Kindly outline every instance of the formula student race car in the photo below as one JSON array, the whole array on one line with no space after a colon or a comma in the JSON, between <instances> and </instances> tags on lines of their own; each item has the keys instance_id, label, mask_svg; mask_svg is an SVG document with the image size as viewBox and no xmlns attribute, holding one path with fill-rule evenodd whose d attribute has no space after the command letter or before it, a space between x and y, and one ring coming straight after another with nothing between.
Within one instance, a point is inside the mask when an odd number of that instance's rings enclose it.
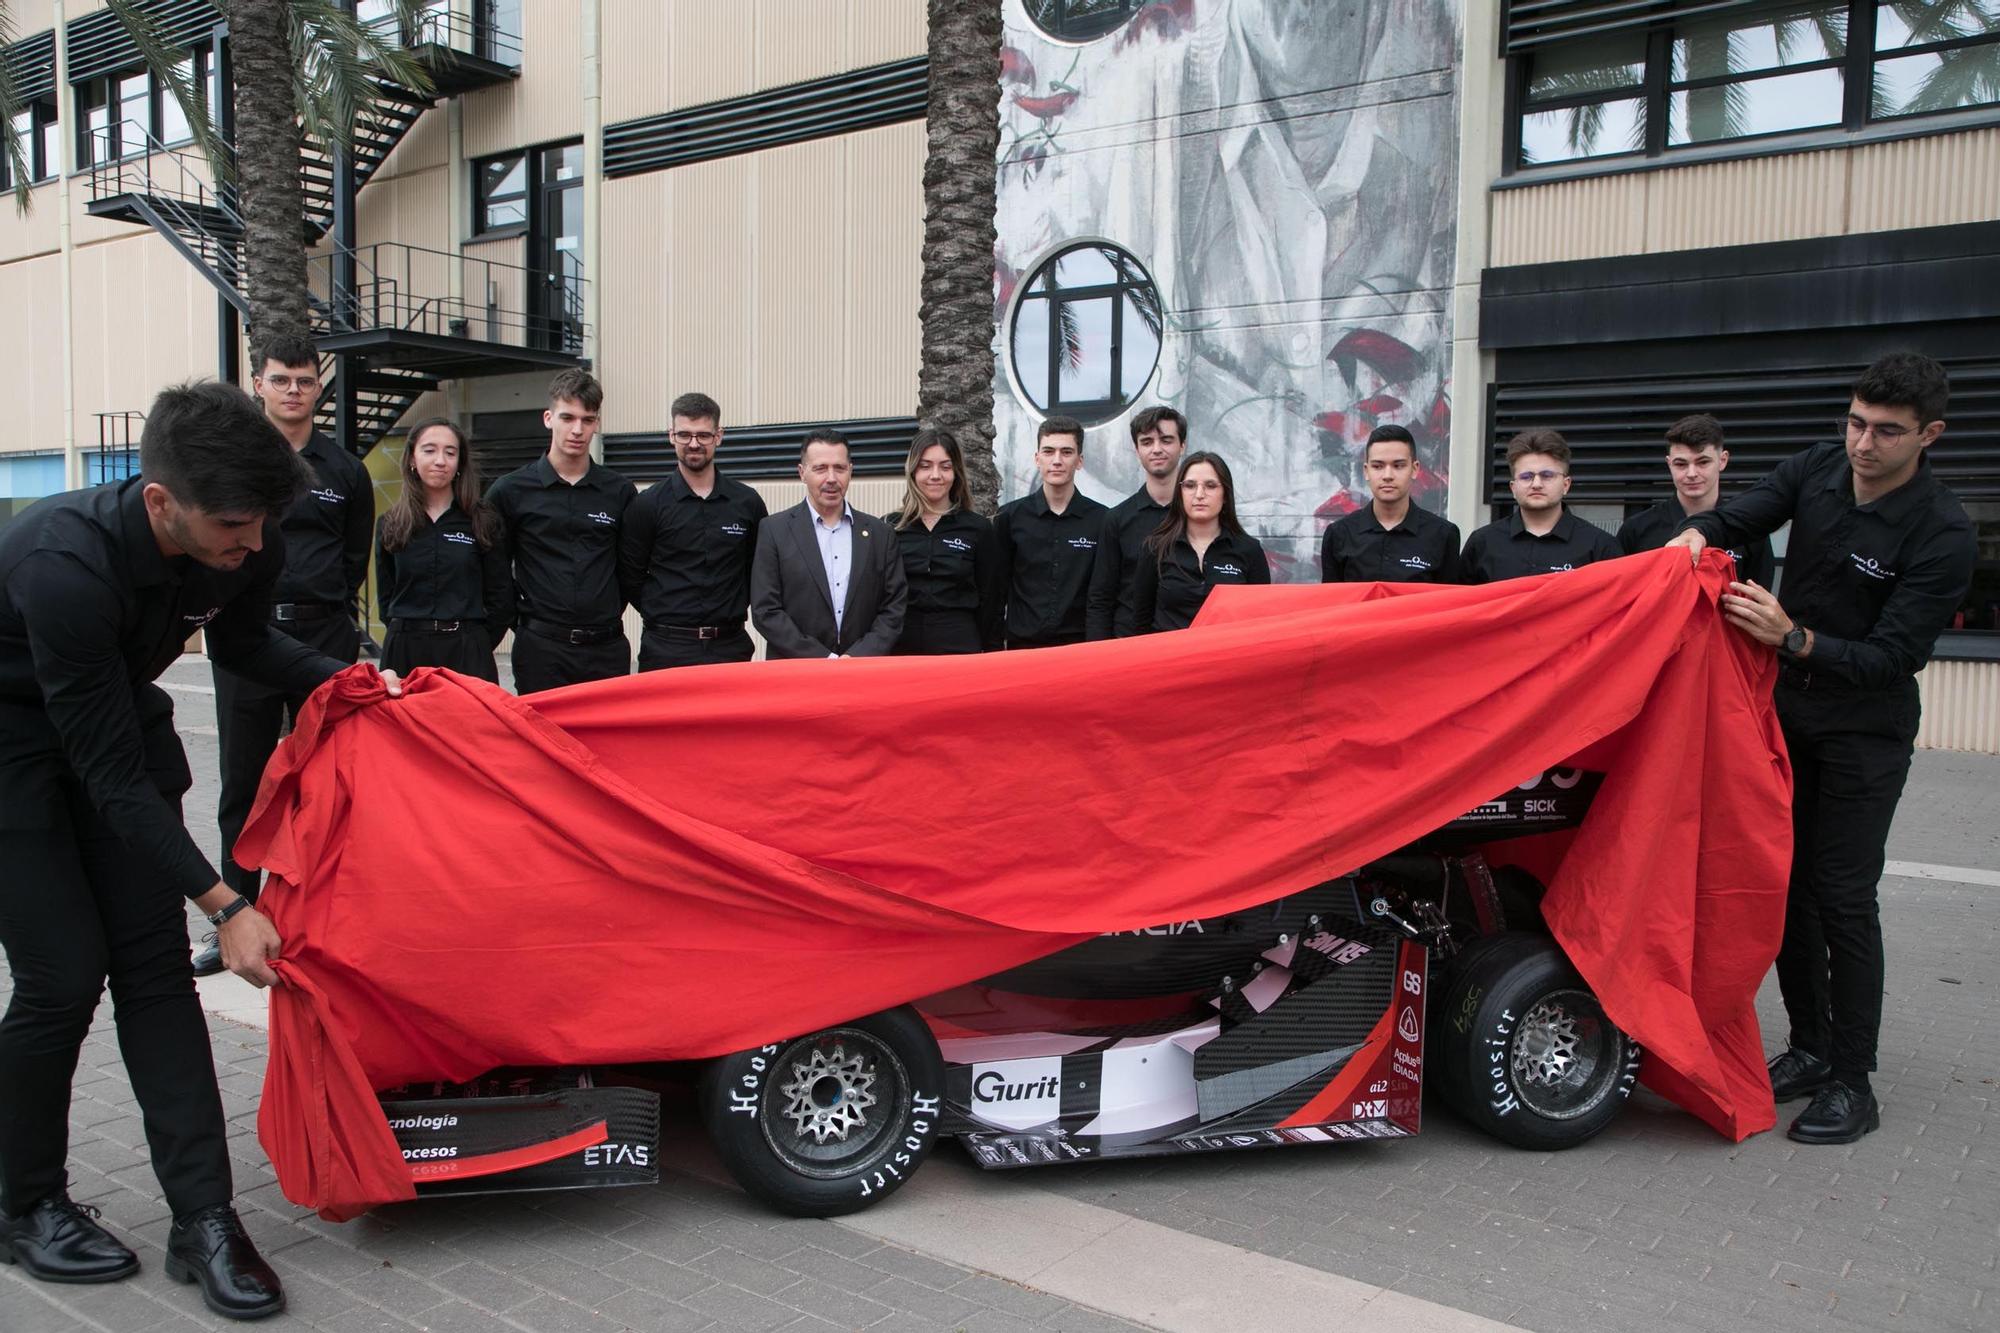
<instances>
[{"instance_id":1,"label":"formula student race car","mask_svg":"<svg viewBox=\"0 0 2000 1333\"><path fill-rule=\"evenodd\" d=\"M1516 871L1491 872L1475 845L1579 824L1600 780L1597 774L1556 770L1476 808L1415 846L1344 876L1230 915L1108 935L897 1010L714 1061L701 1078L701 1111L725 1164L746 1189L784 1212L827 1216L865 1207L904 1183L941 1136L956 1136L982 1167L1005 1168L1083 1160L1408 1136L1420 1129L1423 1088L1502 1141L1543 1151L1582 1143L1606 1126L1636 1084L1640 1048L1613 1024L1538 921L1539 886Z\"/></svg>"},{"instance_id":2,"label":"formula student race car","mask_svg":"<svg viewBox=\"0 0 2000 1333\"><path fill-rule=\"evenodd\" d=\"M1415 845L1343 876L1240 912L1108 935L906 1006L710 1061L699 1073L698 1105L723 1162L745 1189L785 1213L824 1217L864 1209L906 1183L942 1136L957 1137L983 1168L1407 1136L1419 1131L1424 1089L1503 1142L1541 1151L1573 1146L1602 1131L1635 1087L1641 1050L1614 1025L1539 921L1540 886L1517 870L1491 870L1479 846L1579 824L1602 778L1596 773L1556 769L1475 808ZM658 1106L635 1104L633 1087L594 1087L570 1074L565 1089L514 1100L518 1111L461 1148L453 1102L384 1095L392 1127L413 1163L468 1154L503 1161L529 1139L585 1144L560 1160L542 1153L508 1180L444 1170L418 1193L630 1183L657 1178L646 1136L657 1136ZM455 1089L478 1098L505 1088Z\"/></svg>"}]
</instances>

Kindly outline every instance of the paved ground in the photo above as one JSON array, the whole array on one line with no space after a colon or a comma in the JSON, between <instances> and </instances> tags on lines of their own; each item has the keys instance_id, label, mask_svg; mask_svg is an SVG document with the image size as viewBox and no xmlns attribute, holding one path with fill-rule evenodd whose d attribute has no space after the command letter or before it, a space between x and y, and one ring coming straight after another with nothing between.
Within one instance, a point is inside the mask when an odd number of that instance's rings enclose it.
<instances>
[{"instance_id":1,"label":"paved ground","mask_svg":"<svg viewBox=\"0 0 2000 1333\"><path fill-rule=\"evenodd\" d=\"M1850 1148L1802 1149L1774 1133L1734 1146L1644 1094L1599 1141L1559 1156L1501 1149L1439 1111L1417 1140L981 1176L946 1147L916 1183L882 1208L839 1223L782 1221L765 1214L726 1183L683 1106L669 1106L669 1166L658 1189L423 1202L338 1227L302 1215L279 1196L253 1136L263 1033L219 1016L212 1023L249 1226L288 1281L296 1322L330 1330L1004 1329L1227 1328L1250 1326L1477 1327L1489 1319L1538 1330L1799 1328L1990 1329L2000 1325L2000 1010L2000 760L1921 754L1890 845L1893 875L1882 886L1891 957L1881 1073L1884 1129ZM218 1327L189 1294L159 1274L166 1226L108 1023L100 1022L87 1049L73 1118L76 1191L142 1247L141 1276L108 1288L52 1288L0 1269L0 1333ZM197 782L189 812L213 810L214 737L204 671L187 663L172 672ZM1761 1003L1768 1031L1783 1030L1774 989ZM214 986L212 1008L230 1012L229 990Z\"/></svg>"}]
</instances>

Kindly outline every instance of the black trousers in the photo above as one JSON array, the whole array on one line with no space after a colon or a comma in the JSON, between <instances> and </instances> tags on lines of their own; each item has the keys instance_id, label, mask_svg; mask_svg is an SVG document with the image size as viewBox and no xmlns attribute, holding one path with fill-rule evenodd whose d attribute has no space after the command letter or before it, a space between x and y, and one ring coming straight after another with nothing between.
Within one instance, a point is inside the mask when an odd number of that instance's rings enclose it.
<instances>
[{"instance_id":1,"label":"black trousers","mask_svg":"<svg viewBox=\"0 0 2000 1333\"><path fill-rule=\"evenodd\" d=\"M401 623L392 623L386 632L381 663L382 668L402 674L417 666L439 667L498 683L498 676L491 639L484 623L468 621L456 632L406 628Z\"/></svg>"},{"instance_id":2,"label":"black trousers","mask_svg":"<svg viewBox=\"0 0 2000 1333\"><path fill-rule=\"evenodd\" d=\"M512 657L515 692L522 695L579 683L625 676L631 671L631 647L622 632L604 641L585 645L572 644L525 627L516 627Z\"/></svg>"},{"instance_id":3,"label":"black trousers","mask_svg":"<svg viewBox=\"0 0 2000 1333\"><path fill-rule=\"evenodd\" d=\"M289 730L306 696L292 696L218 668L213 669L220 758L220 788L217 813L223 851L222 880L254 902L261 884L261 872L238 866L231 853L249 813L264 770L280 738ZM334 659L351 664L359 657L359 631L353 620L339 612L318 619L283 623L279 628Z\"/></svg>"},{"instance_id":4,"label":"black trousers","mask_svg":"<svg viewBox=\"0 0 2000 1333\"><path fill-rule=\"evenodd\" d=\"M893 651L895 655L945 655L979 653L983 648L975 615L969 611L922 611L913 609L906 612L904 629Z\"/></svg>"},{"instance_id":5,"label":"black trousers","mask_svg":"<svg viewBox=\"0 0 2000 1333\"><path fill-rule=\"evenodd\" d=\"M718 663L748 662L754 657L755 647L747 631L739 626L732 632L707 640L664 632L648 626L641 634L637 668L642 672L663 669Z\"/></svg>"},{"instance_id":6,"label":"black trousers","mask_svg":"<svg viewBox=\"0 0 2000 1333\"><path fill-rule=\"evenodd\" d=\"M1775 697L1794 772L1794 845L1785 927L1776 970L1791 1027L1790 1044L1829 1060L1837 1077L1862 1087L1876 1066L1884 984L1884 955L1877 897L1889 830L1910 766L1920 709L1914 680L1892 692L1797 688L1781 678Z\"/></svg>"},{"instance_id":7,"label":"black trousers","mask_svg":"<svg viewBox=\"0 0 2000 1333\"><path fill-rule=\"evenodd\" d=\"M26 827L18 809L0 820L0 937L13 978L14 992L0 1027L0 1208L15 1216L65 1188L70 1092L81 1048L108 977L121 1055L138 1101L156 1177L176 1218L230 1200L233 1190L226 1127L203 1016L189 969L184 898L160 883L100 818L64 765L52 756L25 773L14 755L1 755L10 805L32 778L43 827Z\"/></svg>"}]
</instances>

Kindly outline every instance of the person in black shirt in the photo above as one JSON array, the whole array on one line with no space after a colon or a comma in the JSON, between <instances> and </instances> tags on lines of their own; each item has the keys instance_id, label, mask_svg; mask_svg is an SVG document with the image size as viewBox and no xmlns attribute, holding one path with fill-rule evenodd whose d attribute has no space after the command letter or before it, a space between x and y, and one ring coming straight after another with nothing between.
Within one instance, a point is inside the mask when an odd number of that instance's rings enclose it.
<instances>
[{"instance_id":1,"label":"person in black shirt","mask_svg":"<svg viewBox=\"0 0 2000 1333\"><path fill-rule=\"evenodd\" d=\"M1975 532L1959 503L1932 475L1926 451L1944 431L1949 385L1944 370L1928 356L1896 352L1872 364L1853 385L1843 444L1824 443L1787 459L1744 495L1690 518L1671 544L1699 553L1707 544L1739 546L1791 522L1782 598L1750 582L1734 582L1720 601L1726 617L1752 639L1776 649L1780 665L1775 700L1793 771L1793 859L1777 974L1790 1023L1789 1047L1769 1063L1778 1101L1814 1094L1788 1135L1805 1143L1850 1143L1879 1126L1879 1108L1872 1091L1884 984L1884 961L1877 895L1888 833L1910 765L1921 705L1916 677L1969 587L1976 559Z\"/></svg>"},{"instance_id":2,"label":"person in black shirt","mask_svg":"<svg viewBox=\"0 0 2000 1333\"><path fill-rule=\"evenodd\" d=\"M928 426L915 432L906 462L906 496L895 526L909 593L902 632L893 652L898 655L964 654L999 649L1005 596L998 545L992 522L972 510L970 490L959 444L949 432Z\"/></svg>"},{"instance_id":3,"label":"person in black shirt","mask_svg":"<svg viewBox=\"0 0 2000 1333\"><path fill-rule=\"evenodd\" d=\"M1141 624L1156 632L1189 627L1212 588L1219 584L1269 584L1269 564L1261 544L1246 534L1235 513L1233 479L1220 456L1199 450L1183 460L1170 513L1149 540L1134 582L1134 604Z\"/></svg>"},{"instance_id":4,"label":"person in black shirt","mask_svg":"<svg viewBox=\"0 0 2000 1333\"><path fill-rule=\"evenodd\" d=\"M1406 428L1392 424L1375 427L1365 446L1365 470L1372 495L1370 505L1330 524L1323 536L1321 556L1322 582L1384 582L1457 583L1459 579L1460 535L1456 525L1413 504L1409 494L1417 467L1414 437Z\"/></svg>"},{"instance_id":5,"label":"person in black shirt","mask_svg":"<svg viewBox=\"0 0 2000 1333\"><path fill-rule=\"evenodd\" d=\"M270 421L309 465L314 475L312 486L283 514L286 560L278 579L272 612L279 629L324 654L349 665L358 659L360 643L355 601L367 575L375 513L373 482L363 463L313 427L319 382L317 350L308 339L283 335L267 342L253 387ZM303 694L278 691L239 676L218 663L214 665L220 780L217 808L225 881L254 903L261 875L236 863L231 854L254 800L266 764L303 703ZM209 975L223 968L219 951L211 942L193 960L195 975Z\"/></svg>"},{"instance_id":6,"label":"person in black shirt","mask_svg":"<svg viewBox=\"0 0 2000 1333\"><path fill-rule=\"evenodd\" d=\"M1520 433L1511 440L1506 454L1510 485L1517 507L1515 514L1477 529L1467 541L1461 559L1461 580L1468 584L1482 584L1506 579L1571 570L1622 555L1613 536L1569 513L1563 502L1570 488L1570 448L1564 437L1554 429L1537 428Z\"/></svg>"},{"instance_id":7,"label":"person in black shirt","mask_svg":"<svg viewBox=\"0 0 2000 1333\"><path fill-rule=\"evenodd\" d=\"M1091 642L1151 631L1136 624L1131 589L1148 538L1166 517L1171 504L1187 434L1187 419L1171 407L1157 406L1143 410L1133 418L1130 427L1137 457L1146 479L1140 489L1109 509L1094 561L1086 608L1086 636Z\"/></svg>"},{"instance_id":8,"label":"person in black shirt","mask_svg":"<svg viewBox=\"0 0 2000 1333\"><path fill-rule=\"evenodd\" d=\"M1086 600L1107 507L1077 491L1076 473L1081 464L1083 426L1072 418L1052 415L1038 429L1035 463L1042 484L1025 496L999 509L994 524L1002 559L1007 601L1004 621L1007 649L1038 648L1083 642L1086 632Z\"/></svg>"},{"instance_id":9,"label":"person in black shirt","mask_svg":"<svg viewBox=\"0 0 2000 1333\"><path fill-rule=\"evenodd\" d=\"M108 976L119 1043L173 1225L167 1241L168 1271L200 1283L209 1308L236 1318L282 1309L283 1291L233 1211L228 1133L203 1016L186 963L186 900L211 917L228 967L257 986L272 984L281 942L270 922L213 870L183 826L179 802L192 781L167 694L154 684L198 628L218 665L283 697L303 696L347 665L282 632L268 614L286 559L284 513L317 478L248 395L229 385L206 383L162 391L145 417L139 478L38 501L0 533L0 864L0 936L14 985L0 1035L0 1255L42 1281L109 1282L137 1270L136 1256L69 1199L65 1168L71 1079Z\"/></svg>"},{"instance_id":10,"label":"person in black shirt","mask_svg":"<svg viewBox=\"0 0 2000 1333\"><path fill-rule=\"evenodd\" d=\"M1720 499L1720 478L1730 462L1721 425L1711 414L1699 413L1682 417L1666 431L1668 465L1675 489L1674 497L1657 503L1623 522L1616 536L1620 547L1628 555L1663 547L1690 515L1711 511ZM1768 538L1759 537L1739 549L1727 550L1743 579L1768 589L1773 583L1774 562Z\"/></svg>"},{"instance_id":11,"label":"person in black shirt","mask_svg":"<svg viewBox=\"0 0 2000 1333\"><path fill-rule=\"evenodd\" d=\"M550 406L542 415L552 437L547 455L497 480L486 499L501 517L516 596L517 617L512 658L515 691L521 694L629 674L633 657L621 623L626 596L621 587L619 532L622 517L638 492L630 481L593 460L590 446L599 428L603 391L596 379L580 369L556 374L549 388Z\"/></svg>"},{"instance_id":12,"label":"person in black shirt","mask_svg":"<svg viewBox=\"0 0 2000 1333\"><path fill-rule=\"evenodd\" d=\"M748 486L722 476L714 465L715 453L723 438L720 404L703 393L677 396L670 408L671 439L678 463L676 471L637 496L624 514L619 538L621 581L644 621L639 650L640 671L719 662L749 662L756 649L745 628L750 596L750 572L758 528L768 515L764 499Z\"/></svg>"},{"instance_id":13,"label":"person in black shirt","mask_svg":"<svg viewBox=\"0 0 2000 1333\"><path fill-rule=\"evenodd\" d=\"M442 667L498 683L493 646L512 622L513 592L498 516L483 501L480 473L464 435L451 420L435 418L418 423L408 434L404 453L402 498L378 521L376 562L378 599L387 628L381 665L403 673L416 666Z\"/></svg>"}]
</instances>

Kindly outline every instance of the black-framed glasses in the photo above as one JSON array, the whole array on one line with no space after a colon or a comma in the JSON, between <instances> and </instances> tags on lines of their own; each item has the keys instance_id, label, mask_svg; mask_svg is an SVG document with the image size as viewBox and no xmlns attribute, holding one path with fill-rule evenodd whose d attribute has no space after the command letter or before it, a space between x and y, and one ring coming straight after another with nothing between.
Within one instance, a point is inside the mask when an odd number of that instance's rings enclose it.
<instances>
[{"instance_id":1,"label":"black-framed glasses","mask_svg":"<svg viewBox=\"0 0 2000 1333\"><path fill-rule=\"evenodd\" d=\"M720 437L719 432L698 432L679 431L670 433L669 438L672 443L683 446L698 444L705 447L713 446Z\"/></svg>"},{"instance_id":2,"label":"black-framed glasses","mask_svg":"<svg viewBox=\"0 0 2000 1333\"><path fill-rule=\"evenodd\" d=\"M1849 437L1860 439L1872 433L1877 443L1892 447L1916 432L1910 428L1898 424L1870 423L1850 413L1839 422Z\"/></svg>"},{"instance_id":3,"label":"black-framed glasses","mask_svg":"<svg viewBox=\"0 0 2000 1333\"><path fill-rule=\"evenodd\" d=\"M321 386L318 377L306 376L271 375L262 377L263 383L281 392L291 389L295 386L302 392L310 393L315 391Z\"/></svg>"}]
</instances>

